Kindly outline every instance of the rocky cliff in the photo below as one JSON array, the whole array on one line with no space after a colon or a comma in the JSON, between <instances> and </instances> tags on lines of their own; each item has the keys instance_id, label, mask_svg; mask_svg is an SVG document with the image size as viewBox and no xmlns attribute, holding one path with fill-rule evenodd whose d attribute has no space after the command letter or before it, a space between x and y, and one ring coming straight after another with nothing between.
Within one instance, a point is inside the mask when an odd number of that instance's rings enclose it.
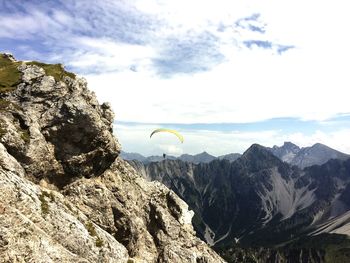
<instances>
[{"instance_id":1,"label":"rocky cliff","mask_svg":"<svg viewBox=\"0 0 350 263\"><path fill-rule=\"evenodd\" d=\"M60 65L52 65L35 62L18 62L10 55L0 53L0 262L179 262L222 262L224 261L203 242L197 238L191 224L193 212L189 211L186 203L173 192L159 182L147 182L130 166L118 157L120 145L112 133L113 112L108 104L99 105L94 94L88 90L86 81L68 72Z\"/></svg>"}]
</instances>

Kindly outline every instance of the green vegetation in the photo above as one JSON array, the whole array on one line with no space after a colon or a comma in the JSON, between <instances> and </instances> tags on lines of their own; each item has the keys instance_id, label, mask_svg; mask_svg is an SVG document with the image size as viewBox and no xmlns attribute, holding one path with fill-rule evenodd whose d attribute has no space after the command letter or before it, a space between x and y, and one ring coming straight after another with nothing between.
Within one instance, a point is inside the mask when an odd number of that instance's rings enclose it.
<instances>
[{"instance_id":1,"label":"green vegetation","mask_svg":"<svg viewBox=\"0 0 350 263\"><path fill-rule=\"evenodd\" d=\"M10 102L6 100L0 98L0 111L3 111L7 109L10 104Z\"/></svg>"},{"instance_id":2,"label":"green vegetation","mask_svg":"<svg viewBox=\"0 0 350 263\"><path fill-rule=\"evenodd\" d=\"M65 202L66 207L71 211L74 212L72 206L69 204L71 203Z\"/></svg>"},{"instance_id":3,"label":"green vegetation","mask_svg":"<svg viewBox=\"0 0 350 263\"><path fill-rule=\"evenodd\" d=\"M95 245L98 247L102 247L104 243L102 239L99 237L98 236L95 242Z\"/></svg>"},{"instance_id":4,"label":"green vegetation","mask_svg":"<svg viewBox=\"0 0 350 263\"><path fill-rule=\"evenodd\" d=\"M18 105L11 102L5 99L0 98L0 112L3 111L4 111L10 108L10 105L13 109L17 110L20 110L20 107Z\"/></svg>"},{"instance_id":5,"label":"green vegetation","mask_svg":"<svg viewBox=\"0 0 350 263\"><path fill-rule=\"evenodd\" d=\"M90 222L90 221L86 223L85 226L88 231L90 235L90 236L95 237L96 237L95 244L98 247L102 247L104 243L102 239L98 236L95 228L92 222Z\"/></svg>"},{"instance_id":6,"label":"green vegetation","mask_svg":"<svg viewBox=\"0 0 350 263\"><path fill-rule=\"evenodd\" d=\"M19 106L4 99L1 99L0 97L0 113L9 109L16 110L20 110ZM20 124L18 124L19 126L17 129L18 133L20 133L21 139L26 143L28 143L30 140L30 136L28 128L23 129ZM5 135L6 131L6 126L5 122L1 121L0 122L0 138Z\"/></svg>"},{"instance_id":7,"label":"green vegetation","mask_svg":"<svg viewBox=\"0 0 350 263\"><path fill-rule=\"evenodd\" d=\"M0 122L0 138L2 138L6 133L6 131L4 123L1 119Z\"/></svg>"},{"instance_id":8,"label":"green vegetation","mask_svg":"<svg viewBox=\"0 0 350 263\"><path fill-rule=\"evenodd\" d=\"M54 201L55 199L53 194L51 191L50 193L45 191L42 191L41 196L40 194L39 199L41 202L41 209L43 214L46 215L48 214L49 210L49 205L46 199L45 198L45 197L50 198L51 201Z\"/></svg>"},{"instance_id":9,"label":"green vegetation","mask_svg":"<svg viewBox=\"0 0 350 263\"><path fill-rule=\"evenodd\" d=\"M43 194L47 192L42 192L42 193L39 197L40 202L41 200L41 210L43 214L43 215L47 215L49 211L49 207L48 203L45 198L45 196L47 195Z\"/></svg>"},{"instance_id":10,"label":"green vegetation","mask_svg":"<svg viewBox=\"0 0 350 263\"><path fill-rule=\"evenodd\" d=\"M271 260L275 258L279 258L280 262L298 262L302 254L305 258L309 257L310 259L316 261L307 261L310 262L339 263L350 262L350 239L345 235L324 233L316 236L304 236L285 246L276 248L277 247L243 247L238 244L232 244L231 246L223 247L217 247L213 248L229 263L238 262L246 263L269 262L267 259Z\"/></svg>"},{"instance_id":11,"label":"green vegetation","mask_svg":"<svg viewBox=\"0 0 350 263\"><path fill-rule=\"evenodd\" d=\"M85 224L86 228L91 236L96 237L97 235L97 233L93 224L91 223L93 222L89 222Z\"/></svg>"},{"instance_id":12,"label":"green vegetation","mask_svg":"<svg viewBox=\"0 0 350 263\"><path fill-rule=\"evenodd\" d=\"M326 251L325 260L325 262L330 263L340 263L349 262L350 258L350 248L340 248L334 247L334 249L331 245Z\"/></svg>"},{"instance_id":13,"label":"green vegetation","mask_svg":"<svg viewBox=\"0 0 350 263\"><path fill-rule=\"evenodd\" d=\"M49 198L50 198L51 201L55 201L54 195L53 195L52 191L50 192L43 191L42 194L43 195Z\"/></svg>"},{"instance_id":14,"label":"green vegetation","mask_svg":"<svg viewBox=\"0 0 350 263\"><path fill-rule=\"evenodd\" d=\"M59 81L63 80L63 77L67 76L73 79L77 76L73 73L65 71L62 65L63 64L48 64L35 61L31 61L33 62L28 62L25 64L30 65L35 65L44 69L46 74L54 77L55 81Z\"/></svg>"},{"instance_id":15,"label":"green vegetation","mask_svg":"<svg viewBox=\"0 0 350 263\"><path fill-rule=\"evenodd\" d=\"M0 126L0 138L1 138L6 134L6 130L4 129Z\"/></svg>"},{"instance_id":16,"label":"green vegetation","mask_svg":"<svg viewBox=\"0 0 350 263\"><path fill-rule=\"evenodd\" d=\"M22 130L21 133L21 139L26 143L28 143L30 140L30 136L28 130Z\"/></svg>"},{"instance_id":17,"label":"green vegetation","mask_svg":"<svg viewBox=\"0 0 350 263\"><path fill-rule=\"evenodd\" d=\"M325 263L333 263L350 262L350 239L346 235L334 234L330 234L321 234L313 237L305 238L300 239L291 246L294 248L303 247L321 249L325 251Z\"/></svg>"},{"instance_id":18,"label":"green vegetation","mask_svg":"<svg viewBox=\"0 0 350 263\"><path fill-rule=\"evenodd\" d=\"M16 86L20 83L21 77L21 72L16 68L23 62L14 62L0 53L0 93L4 93L9 92L15 90ZM60 64L48 64L35 61L30 62L26 62L27 65L35 65L44 69L45 73L50 76L53 76L56 81L61 81L65 75L73 79L77 76L75 74L64 70L63 66ZM1 109L1 104L0 107Z\"/></svg>"},{"instance_id":19,"label":"green vegetation","mask_svg":"<svg viewBox=\"0 0 350 263\"><path fill-rule=\"evenodd\" d=\"M3 93L13 91L19 83L20 81L21 74L18 70L17 68L20 64L20 62L14 62L0 54L0 94Z\"/></svg>"},{"instance_id":20,"label":"green vegetation","mask_svg":"<svg viewBox=\"0 0 350 263\"><path fill-rule=\"evenodd\" d=\"M21 110L20 106L18 106L18 105L11 102L5 99L0 98L0 112L3 111L7 110L11 107L10 106L14 109L18 111Z\"/></svg>"},{"instance_id":21,"label":"green vegetation","mask_svg":"<svg viewBox=\"0 0 350 263\"><path fill-rule=\"evenodd\" d=\"M17 130L20 135L21 139L26 143L28 143L30 140L30 136L28 128L26 129L21 128L20 125L18 125ZM6 126L5 122L1 121L0 122L0 138L6 134L6 129L5 124ZM0 113L3 108L1 108L1 105L0 105ZM1 104L1 100L0 98L0 104ZM10 103L9 101L9 103L8 106Z\"/></svg>"}]
</instances>

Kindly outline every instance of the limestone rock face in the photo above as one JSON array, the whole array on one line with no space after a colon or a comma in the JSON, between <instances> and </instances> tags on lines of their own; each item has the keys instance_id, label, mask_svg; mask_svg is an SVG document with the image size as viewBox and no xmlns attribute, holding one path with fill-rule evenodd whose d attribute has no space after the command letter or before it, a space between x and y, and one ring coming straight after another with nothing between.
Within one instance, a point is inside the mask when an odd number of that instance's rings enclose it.
<instances>
[{"instance_id":1,"label":"limestone rock face","mask_svg":"<svg viewBox=\"0 0 350 263\"><path fill-rule=\"evenodd\" d=\"M196 238L191 223L193 212L188 210L188 205L173 192L159 182L147 182L142 178L124 161L118 158L108 171L99 177L91 179L84 178L76 181L63 189L63 193L69 201L75 204L79 210L89 215L94 222L113 236L128 249L130 256L142 262L196 262L200 259L207 260L202 262L222 262L209 248L205 243Z\"/></svg>"},{"instance_id":2,"label":"limestone rock face","mask_svg":"<svg viewBox=\"0 0 350 263\"><path fill-rule=\"evenodd\" d=\"M94 94L89 91L85 79L71 77L61 66L36 63L17 62L11 55L2 55L0 59L7 59L6 63L18 63L17 69L20 73L20 79L14 90L4 92L0 91L0 262L172 262L215 263L224 261L202 241L196 238L191 222L193 212L188 210L187 204L161 183L146 181L130 166L118 157L120 146L112 132L113 112L108 104L99 105Z\"/></svg>"},{"instance_id":3,"label":"limestone rock face","mask_svg":"<svg viewBox=\"0 0 350 263\"><path fill-rule=\"evenodd\" d=\"M14 172L0 169L0 262L110 262L127 262L128 258L128 253L125 247L121 244L111 235L92 222L88 217L81 212L61 194L55 191L51 191L32 183Z\"/></svg>"},{"instance_id":4,"label":"limestone rock face","mask_svg":"<svg viewBox=\"0 0 350 263\"><path fill-rule=\"evenodd\" d=\"M86 81L80 78L72 79L68 77L63 77L62 81L55 82L54 77L45 75L44 69L34 65L27 65L23 63L18 69L22 74L22 81L17 88L7 99L12 103L13 109L2 114L8 117L3 119L4 125L8 133L2 138L2 142L12 155L18 159L29 175L39 180L46 177L61 186L67 183L72 178L79 176L89 177L100 174L109 167L120 152L120 146L112 133L113 114L108 104L99 105L94 94L88 90Z\"/></svg>"}]
</instances>

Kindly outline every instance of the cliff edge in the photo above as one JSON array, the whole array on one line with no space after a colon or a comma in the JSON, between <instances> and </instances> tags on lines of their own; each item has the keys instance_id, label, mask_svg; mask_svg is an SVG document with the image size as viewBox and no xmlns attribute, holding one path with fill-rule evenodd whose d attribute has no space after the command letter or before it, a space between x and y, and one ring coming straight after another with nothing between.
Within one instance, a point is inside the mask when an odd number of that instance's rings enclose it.
<instances>
[{"instance_id":1,"label":"cliff edge","mask_svg":"<svg viewBox=\"0 0 350 263\"><path fill-rule=\"evenodd\" d=\"M161 183L145 181L132 167L118 157L121 148L112 131L112 126L114 115L108 104L99 104L94 94L88 90L86 81L65 70L60 64L53 65L36 62L25 62L17 61L9 54L0 54L0 262L172 262L215 263L224 261L202 241L196 237L191 222L193 212L188 210L187 204Z\"/></svg>"}]
</instances>

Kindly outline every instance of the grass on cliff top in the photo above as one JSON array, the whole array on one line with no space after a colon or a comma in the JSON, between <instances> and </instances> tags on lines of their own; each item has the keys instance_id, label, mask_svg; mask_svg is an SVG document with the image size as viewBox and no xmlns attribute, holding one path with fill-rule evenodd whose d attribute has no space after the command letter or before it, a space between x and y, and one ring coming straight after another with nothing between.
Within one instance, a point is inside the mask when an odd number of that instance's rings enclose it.
<instances>
[{"instance_id":1,"label":"grass on cliff top","mask_svg":"<svg viewBox=\"0 0 350 263\"><path fill-rule=\"evenodd\" d=\"M14 62L0 54L0 93L3 93L13 91L20 82L21 73L17 70L17 68L20 64L20 62Z\"/></svg>"},{"instance_id":2,"label":"grass on cliff top","mask_svg":"<svg viewBox=\"0 0 350 263\"><path fill-rule=\"evenodd\" d=\"M75 79L76 75L75 74L64 70L62 64L48 64L35 61L25 63L28 65L35 65L44 69L46 75L53 76L56 82L59 81L63 80L63 77L67 76L73 79Z\"/></svg>"},{"instance_id":3,"label":"grass on cliff top","mask_svg":"<svg viewBox=\"0 0 350 263\"><path fill-rule=\"evenodd\" d=\"M21 79L21 72L16 68L23 62L19 61L14 62L2 54L0 52L0 93L4 93L12 91L16 89L16 86L20 83ZM46 75L53 76L55 81L59 81L63 80L63 77L67 76L73 79L77 76L73 73L66 71L61 64L48 64L35 61L26 62L27 65L35 65L44 69Z\"/></svg>"}]
</instances>

